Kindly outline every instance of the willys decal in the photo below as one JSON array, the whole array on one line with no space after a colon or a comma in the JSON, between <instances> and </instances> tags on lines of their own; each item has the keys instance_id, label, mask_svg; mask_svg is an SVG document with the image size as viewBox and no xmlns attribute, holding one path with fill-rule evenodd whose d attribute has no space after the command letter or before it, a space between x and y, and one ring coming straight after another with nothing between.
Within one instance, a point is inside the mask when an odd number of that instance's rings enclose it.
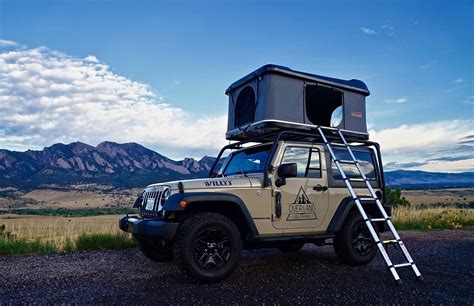
<instances>
[{"instance_id":1,"label":"willys decal","mask_svg":"<svg viewBox=\"0 0 474 306\"><path fill-rule=\"evenodd\" d=\"M210 186L230 186L232 185L232 181L228 180L221 180L217 181L204 181L205 185L205 186L209 187Z\"/></svg>"},{"instance_id":2,"label":"willys decal","mask_svg":"<svg viewBox=\"0 0 474 306\"><path fill-rule=\"evenodd\" d=\"M316 204L311 202L304 190L301 186L296 197L294 203L289 205L289 213L287 219L287 221L312 220L317 220L316 211Z\"/></svg>"}]
</instances>

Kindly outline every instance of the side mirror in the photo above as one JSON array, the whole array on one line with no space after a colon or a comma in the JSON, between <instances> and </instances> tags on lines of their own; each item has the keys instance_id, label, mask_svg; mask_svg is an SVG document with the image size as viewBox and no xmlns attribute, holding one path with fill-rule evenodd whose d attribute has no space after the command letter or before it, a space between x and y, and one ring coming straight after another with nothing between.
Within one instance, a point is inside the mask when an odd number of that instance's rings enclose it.
<instances>
[{"instance_id":1,"label":"side mirror","mask_svg":"<svg viewBox=\"0 0 474 306\"><path fill-rule=\"evenodd\" d=\"M286 184L286 178L295 177L297 176L297 164L295 163L288 163L286 164L281 164L278 169L278 174L279 178L275 181L275 185L278 187L282 186Z\"/></svg>"},{"instance_id":2,"label":"side mirror","mask_svg":"<svg viewBox=\"0 0 474 306\"><path fill-rule=\"evenodd\" d=\"M283 178L296 177L297 175L297 164L295 163L287 163L279 166L278 172L278 176Z\"/></svg>"}]
</instances>

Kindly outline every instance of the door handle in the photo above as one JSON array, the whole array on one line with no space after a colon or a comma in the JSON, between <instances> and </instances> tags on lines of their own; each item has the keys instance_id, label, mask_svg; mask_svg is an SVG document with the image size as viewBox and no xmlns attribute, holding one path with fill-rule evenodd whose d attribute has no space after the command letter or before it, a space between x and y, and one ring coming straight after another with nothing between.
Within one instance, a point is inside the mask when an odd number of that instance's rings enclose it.
<instances>
[{"instance_id":1,"label":"door handle","mask_svg":"<svg viewBox=\"0 0 474 306\"><path fill-rule=\"evenodd\" d=\"M319 184L315 186L314 185L313 190L318 191L324 191L328 190L328 186L323 186Z\"/></svg>"}]
</instances>

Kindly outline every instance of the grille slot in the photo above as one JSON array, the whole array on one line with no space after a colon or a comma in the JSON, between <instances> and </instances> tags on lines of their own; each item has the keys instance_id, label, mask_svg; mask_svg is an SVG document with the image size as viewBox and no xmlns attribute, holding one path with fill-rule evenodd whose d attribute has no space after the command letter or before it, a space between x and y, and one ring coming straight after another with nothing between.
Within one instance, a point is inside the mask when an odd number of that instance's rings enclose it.
<instances>
[{"instance_id":1,"label":"grille slot","mask_svg":"<svg viewBox=\"0 0 474 306\"><path fill-rule=\"evenodd\" d=\"M145 189L143 193L142 199L143 199L139 207L139 211L140 215L145 216L151 216L155 217L160 215L160 210L162 209L161 205L161 201L164 194L169 187L165 186L156 186ZM151 209L147 209L147 205L149 200L154 199L153 204Z\"/></svg>"}]
</instances>

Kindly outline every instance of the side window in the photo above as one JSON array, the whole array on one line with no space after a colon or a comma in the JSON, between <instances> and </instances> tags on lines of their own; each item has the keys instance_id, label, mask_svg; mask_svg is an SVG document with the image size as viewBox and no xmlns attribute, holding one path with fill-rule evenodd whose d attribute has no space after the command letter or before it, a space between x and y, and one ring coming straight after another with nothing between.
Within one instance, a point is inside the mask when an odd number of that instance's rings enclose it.
<instances>
[{"instance_id":1,"label":"side window","mask_svg":"<svg viewBox=\"0 0 474 306\"><path fill-rule=\"evenodd\" d=\"M320 158L320 154L319 150L312 149L310 153L310 157L309 164L307 170L306 176L312 178L321 178L321 169Z\"/></svg>"},{"instance_id":2,"label":"side window","mask_svg":"<svg viewBox=\"0 0 474 306\"><path fill-rule=\"evenodd\" d=\"M354 154L366 176L370 180L376 180L376 176L373 158L371 152L360 152L354 151ZM361 178L360 174L356 166L351 164L341 164L342 168L348 178ZM337 158L341 160L352 160L350 154L345 150L341 150L335 149L334 152ZM333 178L341 181L342 177L334 162L332 164L332 172Z\"/></svg>"},{"instance_id":3,"label":"side window","mask_svg":"<svg viewBox=\"0 0 474 306\"><path fill-rule=\"evenodd\" d=\"M297 163L297 177L321 178L320 155L319 151L310 148L300 147L287 147L285 150L282 161L282 164L287 163Z\"/></svg>"}]
</instances>

